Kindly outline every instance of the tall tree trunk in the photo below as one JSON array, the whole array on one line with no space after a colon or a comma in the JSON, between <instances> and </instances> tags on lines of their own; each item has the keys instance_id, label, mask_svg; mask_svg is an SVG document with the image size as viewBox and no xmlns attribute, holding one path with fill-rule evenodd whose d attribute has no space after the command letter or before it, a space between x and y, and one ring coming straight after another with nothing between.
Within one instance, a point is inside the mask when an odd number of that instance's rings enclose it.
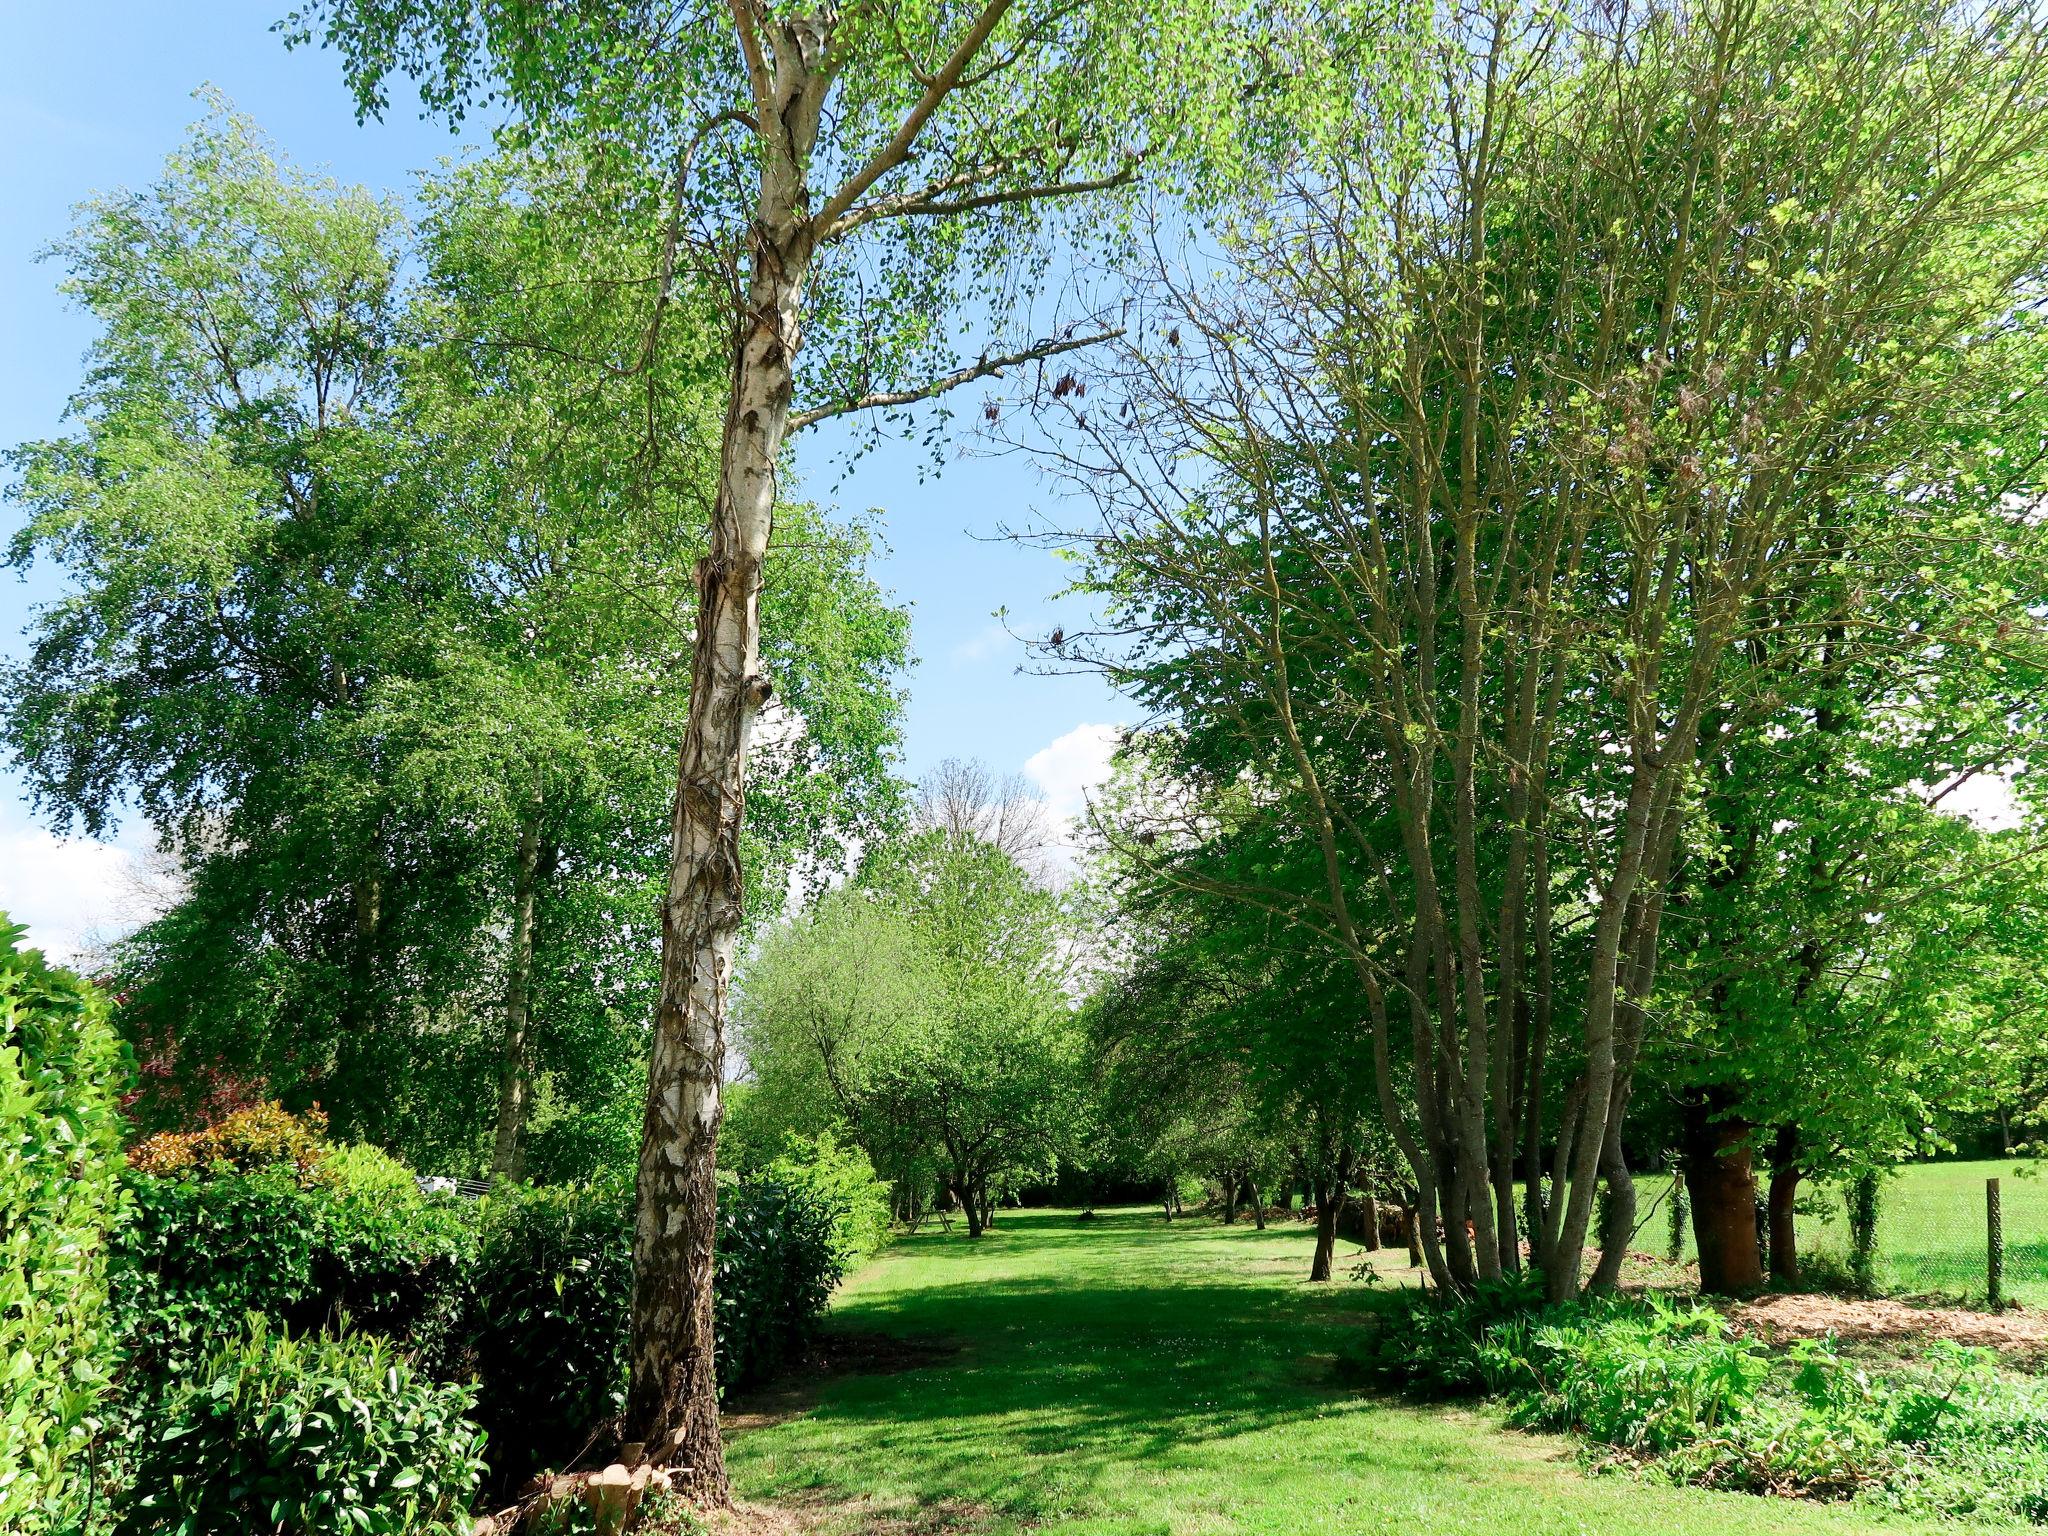
<instances>
[{"instance_id":1,"label":"tall tree trunk","mask_svg":"<svg viewBox=\"0 0 2048 1536\"><path fill-rule=\"evenodd\" d=\"M1797 1127L1788 1123L1781 1127L1773 1143L1771 1175L1767 1195L1769 1262L1770 1275L1774 1285L1796 1287L1800 1281L1795 1207L1798 1189L1803 1174L1797 1160L1799 1151Z\"/></svg>"},{"instance_id":2,"label":"tall tree trunk","mask_svg":"<svg viewBox=\"0 0 2048 1536\"><path fill-rule=\"evenodd\" d=\"M1364 1238L1363 1247L1370 1252L1377 1252L1381 1246L1379 1228L1379 1211L1376 1197L1369 1185L1362 1197Z\"/></svg>"},{"instance_id":3,"label":"tall tree trunk","mask_svg":"<svg viewBox=\"0 0 2048 1536\"><path fill-rule=\"evenodd\" d=\"M1755 1224L1756 1185L1749 1142L1752 1127L1742 1119L1719 1112L1728 1099L1724 1092L1711 1091L1683 1105L1685 1180L1691 1199L1696 1246L1699 1254L1701 1291L1711 1294L1735 1294L1760 1288L1763 1281Z\"/></svg>"},{"instance_id":4,"label":"tall tree trunk","mask_svg":"<svg viewBox=\"0 0 2048 1536\"><path fill-rule=\"evenodd\" d=\"M382 1011L378 1005L378 961L384 884L380 875L363 874L349 885L352 914L346 964L347 988L342 1003L343 1028L338 1050L337 1075L343 1095L339 1103L330 1097L327 1107L341 1116L334 1129L356 1138L373 1138L383 1131L377 1112L384 1099L373 1090L384 1072L381 1033ZM372 848L371 859L381 856L381 848Z\"/></svg>"},{"instance_id":5,"label":"tall tree trunk","mask_svg":"<svg viewBox=\"0 0 2048 1536\"><path fill-rule=\"evenodd\" d=\"M662 909L662 968L639 1164L626 1437L649 1460L675 1468L677 1490L696 1503L721 1507L731 1502L718 1424L713 1329L716 1140L721 1121L727 996L742 911L741 837L747 745L755 720L773 691L760 669L758 603L776 496L776 471L789 423L802 302L814 240L805 176L829 79L815 22L792 16L779 21L772 71L763 69L763 89L772 94L773 120L761 122L760 180L743 311L736 316L731 382L708 550L696 568L697 602L688 718L678 760L669 885Z\"/></svg>"},{"instance_id":6,"label":"tall tree trunk","mask_svg":"<svg viewBox=\"0 0 2048 1536\"><path fill-rule=\"evenodd\" d=\"M1332 1278L1337 1219L1342 1198L1341 1193L1330 1187L1319 1184L1316 1190L1317 1201L1315 1243L1310 1276L1311 1282L1326 1282Z\"/></svg>"},{"instance_id":7,"label":"tall tree trunk","mask_svg":"<svg viewBox=\"0 0 2048 1536\"><path fill-rule=\"evenodd\" d=\"M528 1067L531 977L534 946L534 922L540 860L539 804L537 798L520 828L515 868L512 930L508 950L507 979L494 1150L491 1165L492 1175L516 1179L523 1171L524 1129L528 1113L529 1087Z\"/></svg>"}]
</instances>

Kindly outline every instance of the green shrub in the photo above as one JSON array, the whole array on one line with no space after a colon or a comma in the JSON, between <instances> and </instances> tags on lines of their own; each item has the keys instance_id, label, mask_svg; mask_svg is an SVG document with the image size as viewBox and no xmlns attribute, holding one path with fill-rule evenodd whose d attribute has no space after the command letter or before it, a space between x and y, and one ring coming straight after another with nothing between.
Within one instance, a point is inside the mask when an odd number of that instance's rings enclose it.
<instances>
[{"instance_id":1,"label":"green shrub","mask_svg":"<svg viewBox=\"0 0 2048 1536\"><path fill-rule=\"evenodd\" d=\"M165 1384L182 1376L250 1313L300 1333L332 1325L345 1313L358 1329L404 1340L431 1366L450 1353L476 1249L473 1215L464 1203L373 1178L367 1187L349 1181L368 1163L360 1158L337 1174L325 1161L308 1173L289 1161L238 1173L223 1164L166 1177L129 1174L132 1215L112 1243L112 1287L128 1359L123 1381L133 1409L143 1411Z\"/></svg>"},{"instance_id":2,"label":"green shrub","mask_svg":"<svg viewBox=\"0 0 2048 1536\"><path fill-rule=\"evenodd\" d=\"M1993 1368L1990 1352L1943 1344L1909 1376L1889 1384L1889 1423L1893 1441L1912 1449L1880 1492L1882 1502L1913 1513L2015 1519L2048 1525L2048 1383L1999 1375Z\"/></svg>"},{"instance_id":3,"label":"green shrub","mask_svg":"<svg viewBox=\"0 0 2048 1536\"><path fill-rule=\"evenodd\" d=\"M252 1313L280 1319L311 1291L312 1260L321 1231L310 1198L289 1169L267 1168L250 1173L216 1177L128 1175L131 1215L111 1244L111 1285L125 1350L124 1389L133 1403L146 1403L160 1386L187 1375Z\"/></svg>"},{"instance_id":4,"label":"green shrub","mask_svg":"<svg viewBox=\"0 0 2048 1536\"><path fill-rule=\"evenodd\" d=\"M632 1282L632 1201L630 1192L613 1183L593 1186L503 1187L482 1202L482 1229L463 1331L468 1363L479 1385L479 1419L489 1434L492 1470L500 1482L512 1482L545 1465L564 1466L623 1404Z\"/></svg>"},{"instance_id":5,"label":"green shrub","mask_svg":"<svg viewBox=\"0 0 2048 1536\"><path fill-rule=\"evenodd\" d=\"M817 1193L764 1178L721 1188L715 1287L719 1380L722 1392L739 1389L770 1377L800 1356L846 1266L840 1255L846 1246L831 1205Z\"/></svg>"},{"instance_id":6,"label":"green shrub","mask_svg":"<svg viewBox=\"0 0 2048 1536\"><path fill-rule=\"evenodd\" d=\"M1999 1376L1988 1352L1937 1343L1919 1363L1876 1376L1838 1352L1832 1341L1799 1341L1780 1354L1734 1332L1722 1314L1707 1306L1603 1297L1545 1309L1529 1282L1509 1280L1455 1302L1412 1291L1390 1298L1386 1321L1345 1364L1358 1377L1436 1396L1495 1395L1518 1425L1568 1431L1625 1453L1654 1478L1739 1491L1867 1500L1920 1514L2048 1521L2048 1385Z\"/></svg>"},{"instance_id":7,"label":"green shrub","mask_svg":"<svg viewBox=\"0 0 2048 1536\"><path fill-rule=\"evenodd\" d=\"M120 1125L116 1097L128 1079L128 1063L98 990L19 945L24 930L0 917L0 1530L24 1535L76 1525L76 1509L88 1496L80 1463L114 1357L114 1331L107 1309L104 1234L119 1209Z\"/></svg>"},{"instance_id":8,"label":"green shrub","mask_svg":"<svg viewBox=\"0 0 2048 1536\"><path fill-rule=\"evenodd\" d=\"M1653 1297L1646 1305L1618 1304L1568 1311L1556 1320L1497 1328L1482 1352L1494 1383L1517 1395L1516 1416L1519 1422L1578 1432L1598 1441L1634 1451L1665 1452L1714 1432L1752 1408L1772 1366L1763 1344L1734 1334L1721 1314L1709 1308L1676 1308Z\"/></svg>"},{"instance_id":9,"label":"green shrub","mask_svg":"<svg viewBox=\"0 0 2048 1536\"><path fill-rule=\"evenodd\" d=\"M133 1440L153 1435L166 1395L251 1314L296 1335L325 1328L380 1335L404 1346L419 1369L441 1380L476 1382L494 1479L509 1486L543 1465L563 1466L601 1436L623 1403L631 1297L632 1193L621 1180L581 1186L503 1186L478 1203L421 1194L402 1164L365 1147L238 1170L226 1160L180 1163L172 1176L129 1175L135 1214L115 1242L114 1287L127 1348L123 1409ZM719 1381L727 1390L761 1380L799 1355L849 1256L869 1246L886 1218L886 1197L862 1156L826 1142L792 1148L786 1181L764 1177L721 1187L716 1316Z\"/></svg>"},{"instance_id":10,"label":"green shrub","mask_svg":"<svg viewBox=\"0 0 2048 1536\"><path fill-rule=\"evenodd\" d=\"M418 1177L407 1164L379 1148L364 1143L353 1143L334 1148L318 1161L317 1172L318 1180L347 1196L367 1200L381 1199L410 1207L421 1199Z\"/></svg>"},{"instance_id":11,"label":"green shrub","mask_svg":"<svg viewBox=\"0 0 2048 1536\"><path fill-rule=\"evenodd\" d=\"M466 1513L482 1472L483 1433L464 1415L474 1402L472 1389L426 1382L384 1341L364 1336L294 1339L253 1318L243 1338L211 1356L167 1401L160 1421L141 1449L117 1528L121 1536L173 1531L180 1536L238 1536L258 1530L288 1536L454 1536L469 1529Z\"/></svg>"},{"instance_id":12,"label":"green shrub","mask_svg":"<svg viewBox=\"0 0 2048 1536\"><path fill-rule=\"evenodd\" d=\"M357 1330L404 1340L421 1362L440 1372L461 1348L455 1332L461 1325L478 1253L479 1219L475 1204L454 1195L426 1195L415 1184L383 1190L375 1182L363 1188L341 1183L315 1192L313 1203L319 1224L308 1293L290 1308L285 1319L297 1331L336 1324L345 1315Z\"/></svg>"},{"instance_id":13,"label":"green shrub","mask_svg":"<svg viewBox=\"0 0 2048 1536\"><path fill-rule=\"evenodd\" d=\"M1368 1333L1338 1367L1344 1377L1432 1399L1481 1396L1495 1386L1483 1353L1495 1326L1529 1317L1542 1306L1541 1282L1534 1274L1522 1274L1483 1284L1469 1297L1450 1301L1434 1290L1402 1290L1389 1296L1381 1325Z\"/></svg>"},{"instance_id":14,"label":"green shrub","mask_svg":"<svg viewBox=\"0 0 2048 1536\"><path fill-rule=\"evenodd\" d=\"M866 1152L855 1146L842 1146L829 1129L810 1138L794 1132L786 1133L783 1153L765 1165L762 1173L769 1180L812 1196L829 1213L833 1226L833 1251L843 1269L850 1269L879 1249L888 1239L891 1223L890 1186L878 1177Z\"/></svg>"}]
</instances>

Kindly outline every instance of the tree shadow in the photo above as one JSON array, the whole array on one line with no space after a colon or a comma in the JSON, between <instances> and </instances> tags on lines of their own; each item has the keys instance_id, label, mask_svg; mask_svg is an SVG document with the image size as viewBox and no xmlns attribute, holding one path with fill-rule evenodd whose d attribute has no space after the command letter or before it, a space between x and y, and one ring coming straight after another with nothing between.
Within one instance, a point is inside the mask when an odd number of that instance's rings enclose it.
<instances>
[{"instance_id":1,"label":"tree shadow","mask_svg":"<svg viewBox=\"0 0 2048 1536\"><path fill-rule=\"evenodd\" d=\"M1179 1458L1203 1445L1366 1405L1334 1380L1330 1365L1346 1333L1380 1305L1372 1289L1343 1281L1314 1287L1305 1280L1314 1234L1304 1225L1266 1231L1119 1210L1079 1223L1071 1212L1007 1212L980 1241L929 1233L903 1241L836 1306L830 1327L843 1337L867 1333L946 1341L960 1353L914 1370L817 1382L806 1409L773 1425L771 1494L826 1490L853 1497L869 1491L833 1485L851 1449L876 1482L909 1491L921 1502L966 1500L1026 1518L1135 1469ZM744 1466L753 1454L744 1429L735 1439L735 1461Z\"/></svg>"}]
</instances>

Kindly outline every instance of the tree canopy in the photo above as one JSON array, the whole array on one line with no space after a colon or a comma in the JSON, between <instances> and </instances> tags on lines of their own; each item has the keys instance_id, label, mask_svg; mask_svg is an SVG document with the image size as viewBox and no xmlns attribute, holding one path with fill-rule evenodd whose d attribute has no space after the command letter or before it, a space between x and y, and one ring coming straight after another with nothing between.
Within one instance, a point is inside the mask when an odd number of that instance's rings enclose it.
<instances>
[{"instance_id":1,"label":"tree canopy","mask_svg":"<svg viewBox=\"0 0 2048 1536\"><path fill-rule=\"evenodd\" d=\"M52 815L95 831L132 805L181 863L186 891L123 955L130 1029L162 1072L150 1095L172 1117L226 1074L259 1091L325 1105L339 1132L376 1137L456 1172L515 1166L513 1147L479 1150L494 1080L504 1132L517 1144L538 1072L551 1118L610 1117L643 1058L650 895L664 865L669 785L658 743L686 713L684 619L719 407L716 348L670 349L660 370L622 384L561 364L560 352L629 353L642 343L633 306L590 278L594 268L635 269L634 235L597 224L573 170L506 156L430 181L416 232L393 205L282 166L254 128L218 106L152 189L91 203L58 255L101 333L72 436L16 450L17 496L31 509L12 558L55 560L74 590L39 616L31 656L7 675L7 736ZM783 624L787 685L779 729L758 766L749 865L772 894L900 814L891 761L906 622L864 575L868 531L801 505L790 507L765 602ZM662 454L639 455L641 418L652 411L670 428Z\"/></svg>"}]
</instances>

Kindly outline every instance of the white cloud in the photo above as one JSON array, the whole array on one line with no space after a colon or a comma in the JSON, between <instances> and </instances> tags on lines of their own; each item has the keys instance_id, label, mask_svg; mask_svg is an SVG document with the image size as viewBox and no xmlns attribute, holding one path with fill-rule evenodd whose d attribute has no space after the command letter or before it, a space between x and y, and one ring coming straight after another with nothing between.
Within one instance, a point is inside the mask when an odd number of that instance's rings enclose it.
<instances>
[{"instance_id":1,"label":"white cloud","mask_svg":"<svg viewBox=\"0 0 2048 1536\"><path fill-rule=\"evenodd\" d=\"M51 959L69 964L92 955L151 915L137 910L138 892L143 884L136 854L118 844L83 838L61 838L30 822L18 804L0 803L0 911L28 929L26 944L42 949Z\"/></svg>"},{"instance_id":2,"label":"white cloud","mask_svg":"<svg viewBox=\"0 0 2048 1536\"><path fill-rule=\"evenodd\" d=\"M948 653L949 663L956 668L979 663L994 658L1011 638L1009 631L1000 623L992 622L951 647Z\"/></svg>"},{"instance_id":3,"label":"white cloud","mask_svg":"<svg viewBox=\"0 0 2048 1536\"><path fill-rule=\"evenodd\" d=\"M1112 771L1111 761L1124 729L1115 723L1090 723L1077 726L1032 755L1024 764L1024 772L1045 794L1049 814L1062 834L1067 834L1070 824L1085 812L1089 793L1108 781Z\"/></svg>"}]
</instances>

